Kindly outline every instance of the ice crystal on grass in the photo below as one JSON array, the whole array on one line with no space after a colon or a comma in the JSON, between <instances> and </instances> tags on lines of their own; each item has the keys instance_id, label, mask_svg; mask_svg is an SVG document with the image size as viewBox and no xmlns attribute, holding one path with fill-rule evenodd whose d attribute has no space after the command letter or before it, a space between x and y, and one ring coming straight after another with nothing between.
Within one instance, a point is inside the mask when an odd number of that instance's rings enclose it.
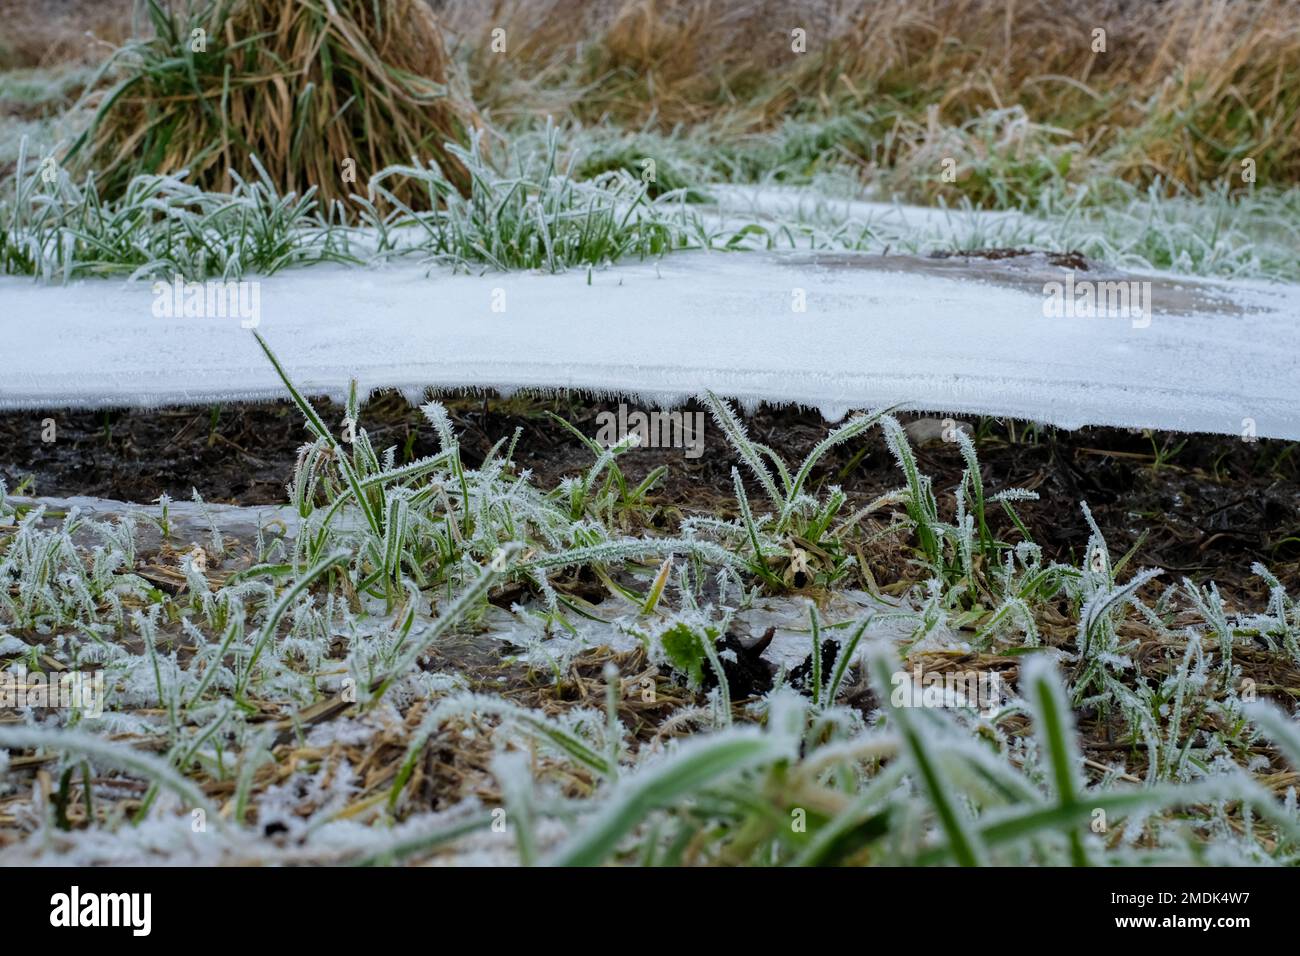
<instances>
[{"instance_id":1,"label":"ice crystal on grass","mask_svg":"<svg viewBox=\"0 0 1300 956\"><path fill-rule=\"evenodd\" d=\"M6 784L22 777L12 758L47 754L72 790L82 775L113 767L148 788L131 820L116 820L99 803L84 832L56 832L28 805L15 815L34 841L76 860L158 853L281 861L389 862L457 852L525 862L691 864L1165 863L1214 858L1292 863L1300 859L1295 793L1272 794L1256 780L1276 758L1300 761L1294 720L1252 705L1238 683L1243 667L1296 660L1297 605L1274 575L1257 566L1270 594L1262 610L1233 611L1214 585L1155 586L1156 570L1135 571L1112 556L1086 505L1080 518L1091 537L1078 565L1048 560L1014 509L1030 493L992 487L972 442L959 443L965 472L955 488L936 489L892 416L862 416L831 432L796 469L751 437L730 405L711 398L714 417L735 448L734 520L693 514L668 531L651 525L645 489L631 487L616 449L596 448L577 479L541 490L500 442L477 468L467 466L445 407L425 406L439 454L401 464L363 428L355 388L347 400L355 441L340 442L267 351L314 437L300 453L287 494L302 523L279 549L259 538L247 563L243 543L211 527L209 559L228 554L221 570L183 550L167 591L143 577L134 526L28 509L0 532L0 654L13 669L43 663L103 669L110 707L101 718L26 710L21 724L0 728ZM797 590L824 599L797 625L808 677L774 674L774 689L745 700L732 678L755 638L739 626L757 603ZM894 674L953 663L955 650L970 667L1019 670L1019 682L995 708L902 706L893 699ZM904 484L845 518L845 490L817 478L821 455L880 424ZM504 804L491 807L462 791L452 812L423 814L426 760L447 747L464 748ZM893 602L843 612L841 583L885 536L913 563ZM175 825L212 780L226 793L221 829L197 852ZM339 751L331 765L309 763L268 784L267 766L302 746ZM393 777L375 794L371 767L347 751L398 743ZM1098 756L1085 740L1097 717L1112 717L1125 750ZM527 679L496 695L494 679L529 668ZM492 810L505 808L512 827L494 834ZM1104 833L1090 827L1098 809L1108 820ZM835 645L833 664L813 649ZM589 600L592 581L610 600Z\"/></svg>"}]
</instances>

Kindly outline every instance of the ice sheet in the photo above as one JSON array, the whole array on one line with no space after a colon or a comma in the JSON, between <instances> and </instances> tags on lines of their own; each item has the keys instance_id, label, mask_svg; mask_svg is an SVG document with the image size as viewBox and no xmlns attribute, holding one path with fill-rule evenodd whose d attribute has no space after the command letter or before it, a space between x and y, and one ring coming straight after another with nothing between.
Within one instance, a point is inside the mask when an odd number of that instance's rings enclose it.
<instances>
[{"instance_id":1,"label":"ice sheet","mask_svg":"<svg viewBox=\"0 0 1300 956\"><path fill-rule=\"evenodd\" d=\"M1013 416L1069 427L1091 424L1222 433L1300 439L1300 286L1257 283L1208 284L1189 279L1154 279L1154 314L1147 326L1127 318L1046 318L1041 270L991 262L986 282L965 271L945 275L911 259L701 252L595 270L575 269L559 275L528 273L458 275L410 264L377 268L313 267L260 279L260 330L302 390L339 396L352 376L366 389L394 387L414 397L430 386L446 389L572 389L669 405L709 389L750 406L761 401L802 403L835 420L851 409L892 404L929 411ZM281 397L285 391L239 318L158 318L150 283L87 279L64 287L2 277L0 291L0 408L190 404Z\"/></svg>"}]
</instances>

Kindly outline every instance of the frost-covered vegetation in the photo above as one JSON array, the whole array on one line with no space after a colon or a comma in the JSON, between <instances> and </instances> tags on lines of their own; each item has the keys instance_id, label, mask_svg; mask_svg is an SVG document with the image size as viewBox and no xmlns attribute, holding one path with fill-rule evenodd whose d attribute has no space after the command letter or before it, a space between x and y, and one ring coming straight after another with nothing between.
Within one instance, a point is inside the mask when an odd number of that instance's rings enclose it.
<instances>
[{"instance_id":1,"label":"frost-covered vegetation","mask_svg":"<svg viewBox=\"0 0 1300 956\"><path fill-rule=\"evenodd\" d=\"M1267 189L1252 194L1165 195L1157 185L1141 191L1118 180L1108 184L1109 201L1098 202L1090 189L1069 190L1061 183L1044 186L1035 215L991 216L964 198L937 218L886 203L864 208L833 198L846 187L843 177L813 177L806 192L782 185L768 192L778 209L770 212L741 189L718 205L719 181L700 178L663 190L639 177L640 164L610 165L584 178L581 164L590 135L549 127L544 137L521 139L505 161L486 158L477 148L450 147L472 176L463 197L436 164L385 168L347 202L322 203L314 192L281 194L254 158L258 179L237 178L231 192L209 192L187 183L185 174L136 176L115 200L102 197L93 174L78 184L59 166L33 162L22 147L0 203L0 272L61 281L90 276L148 278L268 275L289 267L331 262L360 266L402 257L469 270L598 268L620 260L656 258L676 250L799 250L932 253L1004 248L1074 250L1110 266L1236 278L1300 279L1294 250L1300 243L1300 191ZM414 208L394 195L394 183L416 189L426 200Z\"/></svg>"},{"instance_id":2,"label":"frost-covered vegetation","mask_svg":"<svg viewBox=\"0 0 1300 956\"><path fill-rule=\"evenodd\" d=\"M444 405L421 408L439 449L424 459L371 439L354 384L342 421L324 421L259 338L308 429L280 509L240 523L198 496L106 517L0 492L0 694L23 692L27 707L0 701L0 862L515 862L523 864L1300 864L1300 727L1291 715L1300 680L1300 608L1293 571L1253 565L1259 602L1114 551L1085 501L1056 501L1058 520L1088 528L1085 552L1064 557L1036 544L1025 487L996 487L971 437L955 432L965 469L954 487L937 488L891 408L850 418L798 462L753 436L725 399L702 396L733 458L728 499L707 510L656 506L662 467L635 481L623 472L628 442L605 448L565 421L592 455L584 472L544 486L516 458L517 430L471 468ZM88 278L239 278L325 262L365 268L401 258L459 270L590 270L685 249L1076 253L1118 267L1226 277L1300 280L1300 22L1287 0L1007 5L1000 0L625 2L142 2L149 31L100 56L82 48L65 67L1 43L0 113L0 272L56 283ZM869 502L855 501L826 474L826 457L880 431L897 465L898 487ZM103 700L48 706L56 680L74 674L102 680ZM953 679L1002 689L993 701L952 693ZM802 650L773 651L774 613Z\"/></svg>"},{"instance_id":3,"label":"frost-covered vegetation","mask_svg":"<svg viewBox=\"0 0 1300 956\"><path fill-rule=\"evenodd\" d=\"M695 513L662 530L647 520L646 501L662 470L633 487L618 465L630 445L596 446L587 473L542 490L513 461L518 434L503 436L478 469L465 466L446 409L432 401L422 411L440 443L437 454L399 464L397 448L373 448L353 392L342 423L323 422L266 348L310 431L287 489L288 511L241 542L212 519L201 547L175 539L175 504L109 523L0 498L0 652L12 672L103 671L105 710L31 708L0 727L6 769L0 815L17 840L8 857L385 862L441 856L540 863L979 863L1296 862L1300 833L1292 768L1300 766L1300 731L1269 699L1300 665L1300 603L1262 566L1270 600L1254 610L1231 610L1213 585L1199 586L1113 555L1084 504L1092 535L1079 565L1046 561L1016 509L1032 492L986 487L971 439L958 437L967 467L947 514L897 422L887 411L851 418L796 464L751 437L727 402L707 399L734 455L735 517ZM750 687L730 626L759 600L807 600L807 661ZM809 481L823 455L880 427L899 465L900 487L848 515L839 488ZM1007 693L996 705L905 706L898 676L962 667L998 676ZM903 547L911 570L851 615L833 598L872 548ZM33 766L56 786L32 789Z\"/></svg>"},{"instance_id":4,"label":"frost-covered vegetation","mask_svg":"<svg viewBox=\"0 0 1300 956\"><path fill-rule=\"evenodd\" d=\"M653 201L630 173L614 171L581 183L557 168L554 141L542 157L517 157L517 168L503 173L488 166L476 149L451 151L464 161L473 180L468 195L462 197L436 164L421 168L400 166L382 170L370 182L369 197L353 196L347 213L338 201L324 206L311 188L303 195L281 194L254 157L257 180L237 179L232 192L208 192L188 184L183 175L145 175L132 180L119 200L103 200L92 174L79 186L60 168L52 178L20 152L10 201L0 203L0 271L60 280L95 275L150 277L270 274L290 266L326 262L360 265L406 256L464 268L545 268L553 271L574 265L599 265L630 256L658 256L674 248L711 243L699 219L666 196ZM414 186L428 198L427 211L417 211L396 196L396 182Z\"/></svg>"},{"instance_id":5,"label":"frost-covered vegetation","mask_svg":"<svg viewBox=\"0 0 1300 956\"><path fill-rule=\"evenodd\" d=\"M756 0L657 9L638 4L447 3L433 24L423 3L340 4L344 28L311 3L276 19L255 3L148 3L143 31L91 75L83 62L0 75L0 118L10 152L31 136L27 161L0 152L0 271L56 279L82 275L241 275L320 261L369 262L401 252L474 269L590 267L687 248L786 248L926 252L1018 247L1082 254L1110 265L1225 277L1299 279L1300 205L1296 86L1278 80L1300 70L1300 29L1284 0L1247 4L1178 0L1147 17L1134 4L1027 5L1004 34L1004 6L991 0L901 0L864 9L811 0L778 11ZM927 220L903 225L866 212L800 206L787 217L713 208L719 185L781 187L954 210L940 229ZM197 52L185 41L198 27L212 44ZM1000 220L972 214L990 209L1020 213ZM396 60L378 70L376 48Z\"/></svg>"}]
</instances>

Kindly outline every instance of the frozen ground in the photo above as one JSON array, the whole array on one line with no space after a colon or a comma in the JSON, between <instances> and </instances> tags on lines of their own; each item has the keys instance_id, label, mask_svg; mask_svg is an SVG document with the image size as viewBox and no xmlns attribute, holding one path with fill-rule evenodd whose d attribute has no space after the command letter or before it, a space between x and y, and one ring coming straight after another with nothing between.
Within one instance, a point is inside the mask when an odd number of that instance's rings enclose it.
<instances>
[{"instance_id":1,"label":"frozen ground","mask_svg":"<svg viewBox=\"0 0 1300 956\"><path fill-rule=\"evenodd\" d=\"M1139 318L1045 317L1043 281L1064 281L1066 271L1036 257L997 262L847 254L681 253L659 261L549 275L529 273L458 275L408 264L363 270L329 266L291 271L259 280L260 331L304 391L338 395L352 376L366 389L394 387L414 396L426 387L513 390L529 387L625 394L656 403L673 403L708 389L743 402L795 402L818 408L831 420L854 408L899 403L914 409L1018 417L1072 428L1090 424L1235 434L1252 427L1258 436L1300 440L1300 286L1136 276L1151 281L1152 315ZM0 339L4 344L0 407L158 405L282 397L283 387L238 318L158 318L149 282L83 281L64 287L0 278ZM1121 278L1094 270L1075 272L1075 281Z\"/></svg>"}]
</instances>

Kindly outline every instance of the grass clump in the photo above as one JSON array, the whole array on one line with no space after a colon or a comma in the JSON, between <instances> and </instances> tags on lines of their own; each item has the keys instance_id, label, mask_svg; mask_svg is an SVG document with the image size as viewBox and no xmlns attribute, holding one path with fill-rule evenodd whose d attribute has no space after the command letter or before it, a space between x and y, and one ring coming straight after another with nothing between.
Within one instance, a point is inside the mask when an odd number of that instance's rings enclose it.
<instances>
[{"instance_id":1,"label":"grass clump","mask_svg":"<svg viewBox=\"0 0 1300 956\"><path fill-rule=\"evenodd\" d=\"M386 218L369 202L361 219L381 236L379 254L403 254L413 247L405 232L415 231L415 246L436 262L462 267L481 263L497 269L545 269L553 273L572 265L600 265L629 257L648 258L707 241L679 202L682 196L670 193L653 199L649 185L625 169L615 167L580 182L571 165L559 168L558 133L550 128L544 150L537 154L514 151L510 168L499 172L482 156L477 136L470 149L448 148L470 174L470 190L462 197L452 188L438 167L393 166L380 171L371 182L372 196L395 207L398 213ZM400 193L413 184L422 188L428 212L419 212L404 203ZM393 226L414 228L396 231Z\"/></svg>"},{"instance_id":2,"label":"grass clump","mask_svg":"<svg viewBox=\"0 0 1300 956\"><path fill-rule=\"evenodd\" d=\"M465 142L479 120L450 77L441 31L428 5L420 0L331 0L200 0L174 13L156 0L145 0L153 36L128 42L104 66L121 70L117 83L100 97L93 121L68 151L67 161L81 171L96 170L104 194L117 197L140 174L176 174L188 169L191 184L209 190L230 190L237 175L247 181L258 176L255 157L279 192L302 194L314 186L324 200L344 199L351 191L345 161L353 163L351 182L363 182L377 170L417 155L435 158L456 188L468 189L468 171L444 149L447 142ZM414 197L414 187L401 187L398 195Z\"/></svg>"}]
</instances>

